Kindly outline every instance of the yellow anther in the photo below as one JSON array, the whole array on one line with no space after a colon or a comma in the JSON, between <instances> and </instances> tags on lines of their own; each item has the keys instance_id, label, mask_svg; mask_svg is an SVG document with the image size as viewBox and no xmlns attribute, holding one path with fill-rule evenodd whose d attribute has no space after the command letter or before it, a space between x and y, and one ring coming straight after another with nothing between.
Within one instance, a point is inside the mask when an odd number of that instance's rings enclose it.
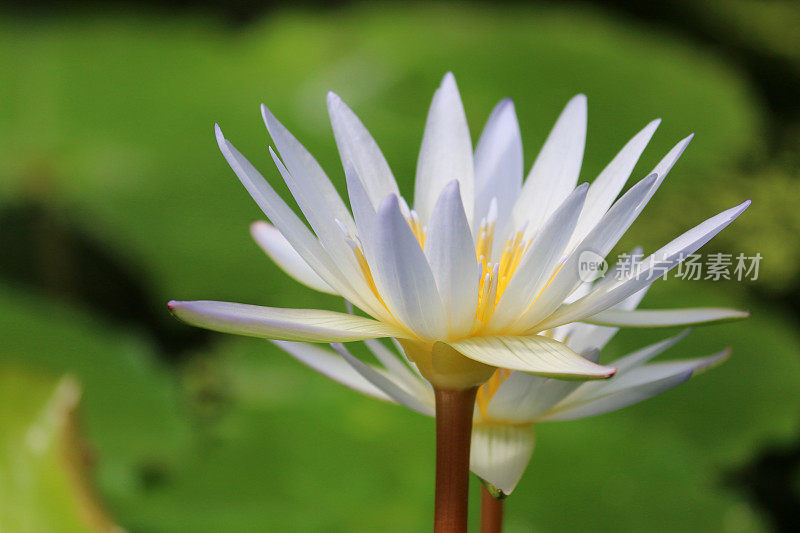
<instances>
[{"instance_id":1,"label":"yellow anther","mask_svg":"<svg viewBox=\"0 0 800 533\"><path fill-rule=\"evenodd\" d=\"M487 323L519 264L527 251L530 241L524 241L525 231L519 230L506 242L499 260L496 264L491 262L491 251L494 235L495 223L488 224L484 221L479 229L476 247L477 260L481 265L481 277L479 283L479 303L476 315L476 328Z\"/></svg>"},{"instance_id":2,"label":"yellow anther","mask_svg":"<svg viewBox=\"0 0 800 533\"><path fill-rule=\"evenodd\" d=\"M482 417L486 418L489 404L491 400L502 384L510 375L511 371L506 369L498 368L487 382L485 383L479 388L476 399L476 404Z\"/></svg>"}]
</instances>

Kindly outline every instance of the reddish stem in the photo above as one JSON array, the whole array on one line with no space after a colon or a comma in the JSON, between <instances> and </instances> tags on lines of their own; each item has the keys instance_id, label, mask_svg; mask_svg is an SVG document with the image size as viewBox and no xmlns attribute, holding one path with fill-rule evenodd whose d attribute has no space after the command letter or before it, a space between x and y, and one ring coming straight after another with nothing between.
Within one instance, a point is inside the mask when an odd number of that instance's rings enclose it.
<instances>
[{"instance_id":1,"label":"reddish stem","mask_svg":"<svg viewBox=\"0 0 800 533\"><path fill-rule=\"evenodd\" d=\"M460 390L434 388L436 407L436 471L434 533L465 533L467 528L470 449L473 413L477 387Z\"/></svg>"},{"instance_id":2,"label":"reddish stem","mask_svg":"<svg viewBox=\"0 0 800 533\"><path fill-rule=\"evenodd\" d=\"M504 501L496 498L482 485L481 488L481 533L502 533Z\"/></svg>"}]
</instances>

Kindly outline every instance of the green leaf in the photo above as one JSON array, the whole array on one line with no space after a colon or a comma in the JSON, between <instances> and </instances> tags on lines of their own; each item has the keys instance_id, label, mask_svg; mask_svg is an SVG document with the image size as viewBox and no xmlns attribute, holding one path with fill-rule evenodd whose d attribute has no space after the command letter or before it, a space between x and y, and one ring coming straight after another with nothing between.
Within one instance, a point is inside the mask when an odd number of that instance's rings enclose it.
<instances>
[{"instance_id":1,"label":"green leaf","mask_svg":"<svg viewBox=\"0 0 800 533\"><path fill-rule=\"evenodd\" d=\"M67 376L58 380L37 375L9 366L0 366L0 418L2 425L0 436L0 531L39 532L111 532L115 527L97 501L88 474L88 456L76 424L76 412L81 392L77 381Z\"/></svg>"}]
</instances>

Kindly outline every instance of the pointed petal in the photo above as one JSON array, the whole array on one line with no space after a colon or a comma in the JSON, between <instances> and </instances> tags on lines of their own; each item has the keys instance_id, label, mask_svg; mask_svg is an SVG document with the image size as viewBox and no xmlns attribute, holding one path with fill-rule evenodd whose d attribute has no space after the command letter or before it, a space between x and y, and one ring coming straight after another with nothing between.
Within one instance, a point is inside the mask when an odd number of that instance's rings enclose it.
<instances>
[{"instance_id":1,"label":"pointed petal","mask_svg":"<svg viewBox=\"0 0 800 533\"><path fill-rule=\"evenodd\" d=\"M331 294L339 294L329 286L308 264L297 252L283 235L277 229L267 222L259 221L250 225L251 236L267 255L288 275L303 284L315 290Z\"/></svg>"},{"instance_id":2,"label":"pointed petal","mask_svg":"<svg viewBox=\"0 0 800 533\"><path fill-rule=\"evenodd\" d=\"M694 134L690 134L690 135L678 142L656 166L651 173L657 174L659 177L659 184L664 181L664 180L693 138ZM651 193L654 194L659 185L657 185Z\"/></svg>"},{"instance_id":3,"label":"pointed petal","mask_svg":"<svg viewBox=\"0 0 800 533\"><path fill-rule=\"evenodd\" d=\"M718 308L696 308L692 309L644 310L627 311L615 309L608 309L585 319L587 323L609 326L636 327L661 327L682 326L696 324L709 324L741 319L749 317L749 312L734 309Z\"/></svg>"},{"instance_id":4,"label":"pointed petal","mask_svg":"<svg viewBox=\"0 0 800 533\"><path fill-rule=\"evenodd\" d=\"M502 336L498 335L467 338L447 343L453 348L465 356L488 365L511 370L516 370L533 374L564 379L576 379L580 380L608 378L615 373L615 368L596 364L583 358L562 343L542 336Z\"/></svg>"},{"instance_id":5,"label":"pointed petal","mask_svg":"<svg viewBox=\"0 0 800 533\"><path fill-rule=\"evenodd\" d=\"M749 200L709 219L683 234L641 262L642 268L640 272L635 272L625 279L603 286L577 301L565 306L535 327L545 329L591 316L614 305L649 285L709 241L738 217L750 204Z\"/></svg>"},{"instance_id":6,"label":"pointed petal","mask_svg":"<svg viewBox=\"0 0 800 533\"><path fill-rule=\"evenodd\" d=\"M378 145L359 119L347 105L334 92L329 92L327 100L329 113L338 149L345 170L348 164L352 164L357 174L362 177L364 187L374 209L378 207L383 199L390 194L399 194L396 182L388 165Z\"/></svg>"},{"instance_id":7,"label":"pointed petal","mask_svg":"<svg viewBox=\"0 0 800 533\"><path fill-rule=\"evenodd\" d=\"M680 333L674 336L650 345L622 357L614 361L614 365L618 368L618 375L627 372L632 369L643 365L670 348L685 338L691 332L691 328L687 328Z\"/></svg>"},{"instance_id":8,"label":"pointed petal","mask_svg":"<svg viewBox=\"0 0 800 533\"><path fill-rule=\"evenodd\" d=\"M215 125L216 136L221 152L244 186L265 214L286 238L297 252L322 279L339 293L361 306L361 300L316 237L310 232L306 226L272 188L263 177L231 143L225 139L219 126Z\"/></svg>"},{"instance_id":9,"label":"pointed petal","mask_svg":"<svg viewBox=\"0 0 800 533\"><path fill-rule=\"evenodd\" d=\"M346 342L381 337L408 337L406 333L391 325L367 318L324 310L276 308L234 303L213 301L170 301L167 306L177 318L192 325L226 333L280 340L315 342Z\"/></svg>"},{"instance_id":10,"label":"pointed petal","mask_svg":"<svg viewBox=\"0 0 800 533\"><path fill-rule=\"evenodd\" d=\"M534 232L563 201L576 186L582 162L586 136L587 108L586 97L580 94L570 100L561 114L536 159L513 209L512 216L513 226L519 228L528 220L528 231Z\"/></svg>"},{"instance_id":11,"label":"pointed petal","mask_svg":"<svg viewBox=\"0 0 800 533\"><path fill-rule=\"evenodd\" d=\"M412 331L422 338L431 339L447 338L448 330L447 321L433 275L420 245L400 211L397 197L391 195L383 202L376 215L375 232L375 265L371 264L376 285L393 315Z\"/></svg>"},{"instance_id":12,"label":"pointed petal","mask_svg":"<svg viewBox=\"0 0 800 533\"><path fill-rule=\"evenodd\" d=\"M503 293L487 326L491 330L500 330L517 320L531 305L539 293L551 278L557 266L562 261L564 250L571 236L586 199L588 184L582 184L571 193L563 203L553 214L534 238L521 262Z\"/></svg>"},{"instance_id":13,"label":"pointed petal","mask_svg":"<svg viewBox=\"0 0 800 533\"><path fill-rule=\"evenodd\" d=\"M470 468L472 472L501 491L505 495L510 495L521 478L532 456L535 440L532 426L516 426L493 424L477 424L473 427L470 455Z\"/></svg>"},{"instance_id":14,"label":"pointed petal","mask_svg":"<svg viewBox=\"0 0 800 533\"><path fill-rule=\"evenodd\" d=\"M579 353L583 353L588 350L595 349L602 350L605 346L614 336L618 332L618 328L606 327L582 323L572 323L563 327L573 326L568 336L565 341L570 348Z\"/></svg>"},{"instance_id":15,"label":"pointed petal","mask_svg":"<svg viewBox=\"0 0 800 533\"><path fill-rule=\"evenodd\" d=\"M445 185L454 179L459 180L465 212L471 221L474 204L474 177L472 147L469 131L464 110L453 73L447 73L433 98L426 124L418 161L415 188L415 209L423 223L427 224L431 217L435 203Z\"/></svg>"},{"instance_id":16,"label":"pointed petal","mask_svg":"<svg viewBox=\"0 0 800 533\"><path fill-rule=\"evenodd\" d=\"M587 200L571 242L573 245L579 243L600 220L612 204L624 186L638 160L660 123L660 118L651 122L628 142L592 183L587 195Z\"/></svg>"},{"instance_id":17,"label":"pointed petal","mask_svg":"<svg viewBox=\"0 0 800 533\"><path fill-rule=\"evenodd\" d=\"M452 180L443 190L434 208L425 242L425 255L429 262L446 313L448 317L451 337L457 337L467 335L473 327L478 303L478 279L480 271L476 258L476 253L469 224L462 203L458 180Z\"/></svg>"},{"instance_id":18,"label":"pointed petal","mask_svg":"<svg viewBox=\"0 0 800 533\"><path fill-rule=\"evenodd\" d=\"M361 393L386 401L392 401L389 397L360 374L340 356L334 352L318 345L301 342L277 341L271 341L277 346L304 364L323 375L335 381Z\"/></svg>"},{"instance_id":19,"label":"pointed petal","mask_svg":"<svg viewBox=\"0 0 800 533\"><path fill-rule=\"evenodd\" d=\"M474 159L475 185L475 208L473 218L473 227L478 227L481 219L487 215L492 198L497 198L498 219L497 224L502 228L513 207L522 185L523 173L523 152L521 136L513 102L509 99L504 99L493 110L482 133L475 150Z\"/></svg>"},{"instance_id":20,"label":"pointed petal","mask_svg":"<svg viewBox=\"0 0 800 533\"><path fill-rule=\"evenodd\" d=\"M373 233L374 227L375 209L371 203L363 182L360 175L352 164L345 164L345 173L349 199L355 220L358 232L358 236L364 241Z\"/></svg>"},{"instance_id":21,"label":"pointed petal","mask_svg":"<svg viewBox=\"0 0 800 533\"><path fill-rule=\"evenodd\" d=\"M270 135L282 157L291 177L287 184L301 209L314 228L319 231L312 220L317 217L323 217L331 222L335 219L341 221L350 231L354 230L354 224L350 213L333 185L321 167L314 158L303 146L274 116L263 103L261 109L263 118Z\"/></svg>"},{"instance_id":22,"label":"pointed petal","mask_svg":"<svg viewBox=\"0 0 800 533\"><path fill-rule=\"evenodd\" d=\"M433 405L434 401L433 392L429 383L417 373L413 372L399 357L388 349L379 341L375 339L367 339L364 342L376 358L397 381L402 384L404 388L419 398L427 398L426 403Z\"/></svg>"},{"instance_id":23,"label":"pointed petal","mask_svg":"<svg viewBox=\"0 0 800 533\"><path fill-rule=\"evenodd\" d=\"M672 388L688 380L694 372L699 372L724 361L730 354L729 349L705 358L687 361L675 361L652 364L635 368L606 382L594 384L588 383L580 387L571 395L555 406L553 410L540 420L570 420L598 415L619 409L645 400Z\"/></svg>"},{"instance_id":24,"label":"pointed petal","mask_svg":"<svg viewBox=\"0 0 800 533\"><path fill-rule=\"evenodd\" d=\"M633 186L613 205L600 222L571 253L551 283L543 290L529 310L515 326L515 331L527 331L555 311L576 288L581 284L579 263L584 260L584 254L589 253L592 258L605 257L624 234L644 207L650 191L658 178L654 175L650 175Z\"/></svg>"},{"instance_id":25,"label":"pointed petal","mask_svg":"<svg viewBox=\"0 0 800 533\"><path fill-rule=\"evenodd\" d=\"M352 290L347 294L342 293L347 299L376 318L389 319L383 306L378 300L367 283L355 255L338 223L345 224L340 219L330 217L330 213L319 211L325 208L321 206L314 208L306 206L310 213L307 218L324 248L347 281ZM287 168L270 147L269 152L277 168L287 184L292 183L294 179ZM351 219L352 230L345 228L348 232L357 232ZM303 205L306 201L298 199L298 203Z\"/></svg>"},{"instance_id":26,"label":"pointed petal","mask_svg":"<svg viewBox=\"0 0 800 533\"><path fill-rule=\"evenodd\" d=\"M581 385L581 381L570 381L545 378L521 372L512 372L508 378L502 383L490 400L487 410L488 418L513 424L523 424L532 423Z\"/></svg>"},{"instance_id":27,"label":"pointed petal","mask_svg":"<svg viewBox=\"0 0 800 533\"><path fill-rule=\"evenodd\" d=\"M342 344L337 343L331 345L355 370L376 387L381 390L395 402L421 414L429 416L434 416L435 412L433 405L426 404L422 399L416 397L411 393L403 388L388 375L369 365L363 362L351 354Z\"/></svg>"}]
</instances>

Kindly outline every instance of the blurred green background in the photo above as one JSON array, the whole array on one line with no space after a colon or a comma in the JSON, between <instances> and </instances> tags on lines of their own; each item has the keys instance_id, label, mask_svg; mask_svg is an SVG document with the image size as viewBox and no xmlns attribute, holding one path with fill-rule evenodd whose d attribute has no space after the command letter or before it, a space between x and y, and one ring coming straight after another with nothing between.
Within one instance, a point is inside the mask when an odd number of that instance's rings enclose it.
<instances>
[{"instance_id":1,"label":"blurred green background","mask_svg":"<svg viewBox=\"0 0 800 533\"><path fill-rule=\"evenodd\" d=\"M589 96L589 126L583 180L595 176L630 136L656 116L664 121L633 175L641 179L676 141L694 130L695 140L619 247L652 250L710 215L752 197L753 206L704 250L763 255L758 281L660 281L653 287L644 307L728 305L749 309L754 316L745 322L699 329L666 357L699 357L732 345L734 357L722 367L656 399L597 419L540 426L533 463L507 506L507 531L790 531L800 502L800 331L800 224L797 138L800 131L800 8L790 1L563 2L558 4L397 3L272 5L239 0L225 5L208 2L94 4L70 7L40 1L0 9L0 532L83 531L101 528L108 517L132 532L427 531L432 513L433 422L397 407L375 402L322 378L263 341L205 333L173 321L163 304L170 298L230 300L277 306L341 308L341 302L290 282L250 241L247 225L261 215L217 151L213 122L278 186L257 106L264 101L315 155L342 191L344 180L325 111L325 91L334 89L356 111L378 140L406 195L411 197L417 153L430 98L445 70L456 73L475 142L492 106L504 96L515 99L529 167L565 101L580 91ZM670 332L628 330L618 334L605 356L610 358ZM64 405L63 374L71 375L83 390L78 413ZM62 453L74 430L85 442L78 452ZM75 482L86 468L90 479Z\"/></svg>"}]
</instances>

